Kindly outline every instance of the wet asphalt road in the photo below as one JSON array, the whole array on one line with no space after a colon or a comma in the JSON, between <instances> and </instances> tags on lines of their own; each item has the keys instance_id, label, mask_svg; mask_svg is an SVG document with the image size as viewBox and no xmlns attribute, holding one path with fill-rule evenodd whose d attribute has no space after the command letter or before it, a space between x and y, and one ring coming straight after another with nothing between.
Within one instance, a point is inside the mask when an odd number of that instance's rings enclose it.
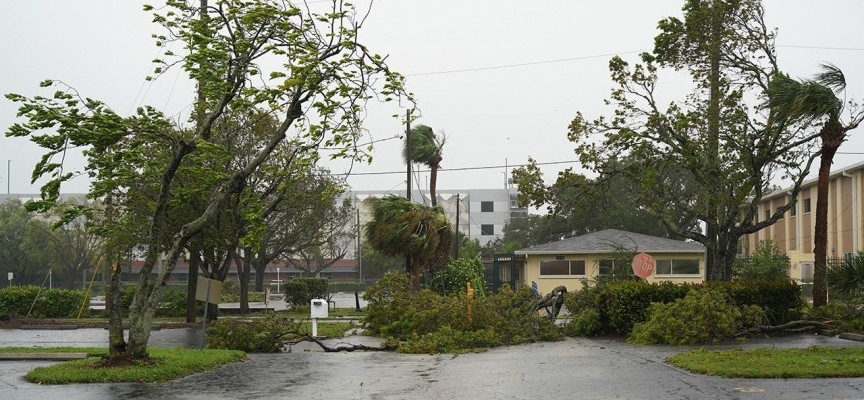
<instances>
[{"instance_id":1,"label":"wet asphalt road","mask_svg":"<svg viewBox=\"0 0 864 400\"><path fill-rule=\"evenodd\" d=\"M613 340L579 338L556 342L507 347L476 354L452 355L408 355L385 352L325 353L313 344L305 343L293 347L291 353L271 354L251 354L248 361L225 366L219 369L160 384L133 383L44 386L28 383L22 378L26 371L52 362L0 361L0 399L111 399L120 398L153 399L534 399L566 398L571 399L864 399L864 378L776 380L728 379L691 374L663 363L664 358L692 347L636 346ZM720 346L726 348L836 346L860 346L864 344L833 338L807 335ZM7 340L19 340L28 335L40 335L24 345L55 345L51 338L72 335L97 338L102 330L85 329L76 331L0 331L0 345L8 345ZM161 347L183 346L193 343L200 331L183 329L153 332L151 345ZM347 341L377 344L376 338L352 337Z\"/></svg>"}]
</instances>

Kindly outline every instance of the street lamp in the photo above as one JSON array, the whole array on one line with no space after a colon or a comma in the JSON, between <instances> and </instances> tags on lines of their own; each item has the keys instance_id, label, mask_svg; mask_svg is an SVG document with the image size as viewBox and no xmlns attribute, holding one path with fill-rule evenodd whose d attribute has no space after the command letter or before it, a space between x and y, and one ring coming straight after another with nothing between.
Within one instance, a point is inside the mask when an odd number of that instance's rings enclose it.
<instances>
[{"instance_id":1,"label":"street lamp","mask_svg":"<svg viewBox=\"0 0 864 400\"><path fill-rule=\"evenodd\" d=\"M276 292L279 293L279 286L281 286L280 273L280 268L278 267L276 268L277 276L277 288Z\"/></svg>"}]
</instances>

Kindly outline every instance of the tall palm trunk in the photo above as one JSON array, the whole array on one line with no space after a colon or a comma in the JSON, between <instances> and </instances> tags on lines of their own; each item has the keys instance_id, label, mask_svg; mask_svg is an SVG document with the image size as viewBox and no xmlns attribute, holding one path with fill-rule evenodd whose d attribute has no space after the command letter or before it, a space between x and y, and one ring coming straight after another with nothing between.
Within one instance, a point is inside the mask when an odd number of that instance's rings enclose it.
<instances>
[{"instance_id":1,"label":"tall palm trunk","mask_svg":"<svg viewBox=\"0 0 864 400\"><path fill-rule=\"evenodd\" d=\"M431 206L433 207L437 206L437 195L436 191L437 185L437 173L439 168L439 164L442 159L441 155L435 155L430 164L430 188L429 186L431 201Z\"/></svg>"},{"instance_id":2,"label":"tall palm trunk","mask_svg":"<svg viewBox=\"0 0 864 400\"><path fill-rule=\"evenodd\" d=\"M419 290L421 285L420 284L420 280L421 260L419 256L416 255L412 257L412 262L411 266L412 270L412 283L415 290Z\"/></svg>"},{"instance_id":3,"label":"tall palm trunk","mask_svg":"<svg viewBox=\"0 0 864 400\"><path fill-rule=\"evenodd\" d=\"M814 274L813 297L813 307L819 307L827 304L827 291L825 285L825 279L827 267L827 231L828 219L827 215L830 172L833 161L833 157L845 138L845 130L836 118L831 118L825 125L820 133L822 140L820 167L818 176L816 210L816 216L814 238Z\"/></svg>"}]
</instances>

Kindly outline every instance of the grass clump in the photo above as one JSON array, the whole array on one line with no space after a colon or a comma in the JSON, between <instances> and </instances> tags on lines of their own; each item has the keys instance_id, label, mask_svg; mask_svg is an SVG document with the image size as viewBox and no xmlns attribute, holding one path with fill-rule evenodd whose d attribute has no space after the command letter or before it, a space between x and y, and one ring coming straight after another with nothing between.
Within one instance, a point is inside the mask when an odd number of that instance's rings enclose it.
<instances>
[{"instance_id":1,"label":"grass clump","mask_svg":"<svg viewBox=\"0 0 864 400\"><path fill-rule=\"evenodd\" d=\"M102 366L101 355L106 354L107 350L92 348L57 348L55 349L31 349L38 352L85 352L92 356L86 359L71 361L34 369L25 376L26 381L41 384L98 383L136 382L162 382L213 369L228 363L246 360L246 355L242 351L209 349L205 350L176 348L168 349L149 349L150 360L137 361L128 365L116 366Z\"/></svg>"},{"instance_id":2,"label":"grass clump","mask_svg":"<svg viewBox=\"0 0 864 400\"><path fill-rule=\"evenodd\" d=\"M820 378L843 377L864 377L864 348L829 348L817 346L811 346L805 349L708 350L699 349L669 357L666 362L691 372L728 378Z\"/></svg>"}]
</instances>

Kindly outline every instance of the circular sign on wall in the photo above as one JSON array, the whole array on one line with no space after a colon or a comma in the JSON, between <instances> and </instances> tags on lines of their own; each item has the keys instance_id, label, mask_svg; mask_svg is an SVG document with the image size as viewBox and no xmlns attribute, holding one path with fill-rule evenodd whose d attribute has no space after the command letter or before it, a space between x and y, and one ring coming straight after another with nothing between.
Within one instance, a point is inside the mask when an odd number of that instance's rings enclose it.
<instances>
[{"instance_id":1,"label":"circular sign on wall","mask_svg":"<svg viewBox=\"0 0 864 400\"><path fill-rule=\"evenodd\" d=\"M651 256L643 252L636 255L633 260L632 264L632 268L635 275L639 276L640 278L645 279L653 273L655 266L654 260Z\"/></svg>"}]
</instances>

